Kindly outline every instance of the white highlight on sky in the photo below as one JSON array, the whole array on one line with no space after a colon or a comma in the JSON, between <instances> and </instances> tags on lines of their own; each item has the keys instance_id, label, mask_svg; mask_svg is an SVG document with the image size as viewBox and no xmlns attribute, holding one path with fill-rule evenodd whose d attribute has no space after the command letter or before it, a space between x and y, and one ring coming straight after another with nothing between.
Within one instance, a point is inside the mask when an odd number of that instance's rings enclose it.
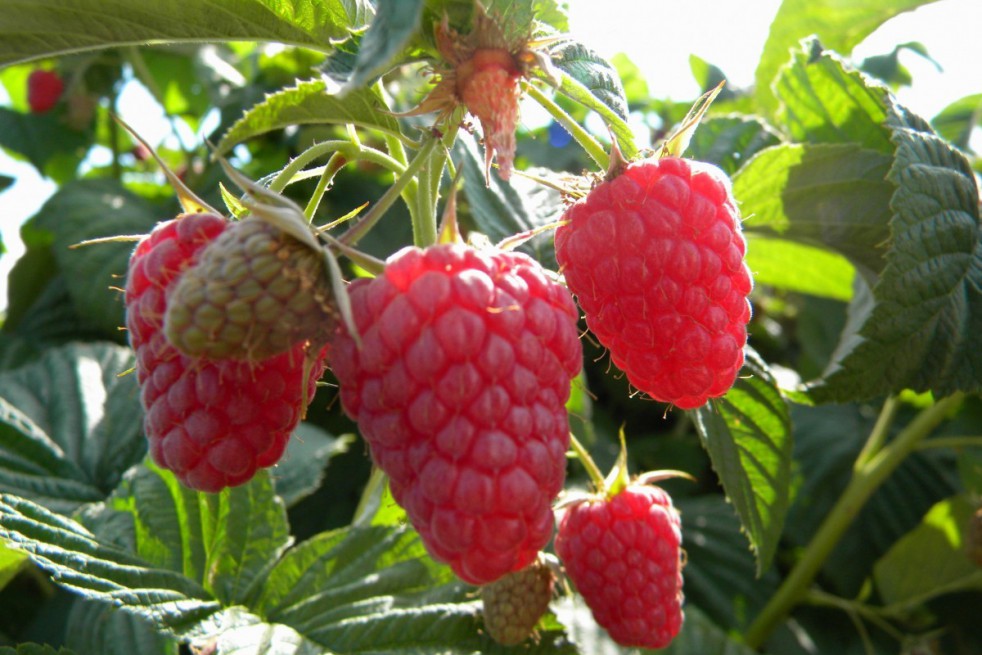
<instances>
[{"instance_id":1,"label":"white highlight on sky","mask_svg":"<svg viewBox=\"0 0 982 655\"><path fill-rule=\"evenodd\" d=\"M700 91L689 69L689 54L694 54L722 69L735 87L751 86L756 65L781 0L752 0L743 3L730 0L569 0L571 34L607 59L623 51L641 69L653 97L685 101L694 99ZM918 40L944 70L910 52L901 54L901 61L913 73L913 86L899 91L899 100L921 115L929 119L950 103L966 95L982 93L982 77L977 68L982 59L982 41L976 32L982 23L982 0L942 0L891 19L852 52L853 61L890 52L898 44ZM43 180L29 164L15 161L0 151L0 174L11 176L18 181L0 196L4 209L0 232L7 251L0 259L0 307L6 306L6 279L15 260L24 250L19 237L19 225L35 213L56 188L50 181ZM145 89L135 84L126 85L120 100L120 113L153 145L172 138L170 125ZM10 102L0 87L0 105ZM193 142L194 135L180 134L187 144ZM537 122L530 114L527 123Z\"/></svg>"}]
</instances>

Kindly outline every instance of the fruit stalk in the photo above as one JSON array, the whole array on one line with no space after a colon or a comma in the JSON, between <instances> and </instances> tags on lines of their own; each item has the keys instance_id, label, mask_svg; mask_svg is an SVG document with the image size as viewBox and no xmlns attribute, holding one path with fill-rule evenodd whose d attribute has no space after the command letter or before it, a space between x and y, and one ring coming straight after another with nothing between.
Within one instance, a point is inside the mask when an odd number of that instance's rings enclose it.
<instances>
[{"instance_id":1,"label":"fruit stalk","mask_svg":"<svg viewBox=\"0 0 982 655\"><path fill-rule=\"evenodd\" d=\"M756 650L767 640L778 625L807 594L808 588L848 527L873 493L931 431L944 420L948 413L962 401L964 395L958 392L940 400L920 413L893 441L876 452L864 463L858 460L851 480L835 505L821 525L798 562L746 633L745 643ZM879 420L866 445L879 440L886 429ZM892 411L889 406L884 406L885 411ZM864 454L870 449L864 448Z\"/></svg>"}]
</instances>

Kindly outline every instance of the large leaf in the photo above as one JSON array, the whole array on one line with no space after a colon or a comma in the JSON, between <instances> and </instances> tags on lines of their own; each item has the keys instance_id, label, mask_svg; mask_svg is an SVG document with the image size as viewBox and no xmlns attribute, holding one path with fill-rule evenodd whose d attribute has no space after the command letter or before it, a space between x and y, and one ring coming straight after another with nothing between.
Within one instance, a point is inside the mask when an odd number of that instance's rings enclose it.
<instances>
[{"instance_id":1,"label":"large leaf","mask_svg":"<svg viewBox=\"0 0 982 655\"><path fill-rule=\"evenodd\" d=\"M816 296L846 301L852 298L855 269L846 258L826 250L791 241L766 237L756 232L749 232L746 261L752 272L755 283Z\"/></svg>"},{"instance_id":2,"label":"large leaf","mask_svg":"<svg viewBox=\"0 0 982 655\"><path fill-rule=\"evenodd\" d=\"M777 134L769 126L759 119L736 115L729 116L713 116L705 118L693 134L686 153L688 157L715 164L729 175L733 175L741 166L760 150L778 144L780 140Z\"/></svg>"},{"instance_id":3,"label":"large leaf","mask_svg":"<svg viewBox=\"0 0 982 655\"><path fill-rule=\"evenodd\" d=\"M43 175L62 180L78 166L89 144L87 134L67 127L59 111L42 114L21 113L5 107L0 107L0 147L25 158ZM4 43L0 37L0 44Z\"/></svg>"},{"instance_id":4,"label":"large leaf","mask_svg":"<svg viewBox=\"0 0 982 655\"><path fill-rule=\"evenodd\" d=\"M855 143L865 149L890 154L895 149L890 141L890 132L884 125L888 109L888 89L873 82L862 74L848 69L841 59L823 50L817 41L810 41L804 49L796 52L790 65L783 70L774 87L781 104L775 119L798 141L817 143Z\"/></svg>"},{"instance_id":5,"label":"large leaf","mask_svg":"<svg viewBox=\"0 0 982 655\"><path fill-rule=\"evenodd\" d=\"M78 180L65 185L48 200L31 220L31 228L52 234L52 251L59 270L63 273L77 314L91 324L99 327L108 338L119 335L119 329L124 323L124 308L121 294L118 290L125 275L130 254L133 248L133 243L107 243L74 248L71 247L87 239L120 235L138 235L148 232L161 217L156 208L138 196L126 190L116 180Z\"/></svg>"},{"instance_id":6,"label":"large leaf","mask_svg":"<svg viewBox=\"0 0 982 655\"><path fill-rule=\"evenodd\" d=\"M733 190L745 217L744 228L747 232L779 237L806 245L827 247L839 253L871 279L885 266L883 243L888 236L889 202L894 188L884 179L891 166L890 156L853 144L785 144L762 150L734 176Z\"/></svg>"},{"instance_id":7,"label":"large leaf","mask_svg":"<svg viewBox=\"0 0 982 655\"><path fill-rule=\"evenodd\" d=\"M6 3L0 21L0 66L53 54L122 45L155 42L273 41L327 50L331 43L347 38L350 30L365 27L373 12L368 0L325 0L314 3L304 0L211 0L207 2L186 2L182 0L159 0L135 3L124 0L33 0L29 2Z\"/></svg>"},{"instance_id":8,"label":"large leaf","mask_svg":"<svg viewBox=\"0 0 982 655\"><path fill-rule=\"evenodd\" d=\"M154 625L141 616L120 610L109 604L100 601L77 599L72 606L65 631L67 646L76 652L84 654L115 655L178 655L178 645L174 639L157 631Z\"/></svg>"},{"instance_id":9,"label":"large leaf","mask_svg":"<svg viewBox=\"0 0 982 655\"><path fill-rule=\"evenodd\" d=\"M892 110L889 122L897 150L888 178L895 188L891 201L890 239L885 266L872 292L876 303L861 324L859 320L843 335L837 355L823 378L815 384L811 395L822 401L864 399L909 388L944 396L956 390L975 392L982 388L982 295L982 234L980 230L979 193L973 173L965 157L932 132L929 124L898 106Z\"/></svg>"},{"instance_id":10,"label":"large leaf","mask_svg":"<svg viewBox=\"0 0 982 655\"><path fill-rule=\"evenodd\" d=\"M189 630L220 607L201 586L183 575L153 566L123 549L99 539L76 522L53 513L27 500L2 493L0 497L0 539L5 539L28 554L33 562L52 576L56 582L86 597L108 602L152 619L161 628L177 633Z\"/></svg>"},{"instance_id":11,"label":"large leaf","mask_svg":"<svg viewBox=\"0 0 982 655\"><path fill-rule=\"evenodd\" d=\"M346 89L351 90L362 87L372 82L396 63L402 62L393 61L419 29L423 6L423 0L379 0L377 13L368 29L361 39L351 75L346 84Z\"/></svg>"},{"instance_id":12,"label":"large leaf","mask_svg":"<svg viewBox=\"0 0 982 655\"><path fill-rule=\"evenodd\" d=\"M350 124L364 128L381 130L397 137L401 136L398 122L388 110L379 94L371 89L354 90L341 96L330 94L337 90L326 77L300 82L295 86L267 95L264 101L249 109L223 136L216 149L216 154L223 154L240 142L270 131L301 124Z\"/></svg>"},{"instance_id":13,"label":"large leaf","mask_svg":"<svg viewBox=\"0 0 982 655\"><path fill-rule=\"evenodd\" d=\"M14 493L61 512L70 512L83 503L101 500L114 488L123 472L141 458L147 449L141 428L142 413L134 377L119 375L133 366L132 351L118 346L103 344L84 345L76 344L46 351L40 361L0 376L0 490Z\"/></svg>"},{"instance_id":14,"label":"large leaf","mask_svg":"<svg viewBox=\"0 0 982 655\"><path fill-rule=\"evenodd\" d=\"M563 40L553 45L549 52L553 64L561 74L560 92L599 114L614 135L623 154L629 159L634 157L638 152L633 133L628 124L628 107L623 87L613 65L585 46L575 41Z\"/></svg>"},{"instance_id":15,"label":"large leaf","mask_svg":"<svg viewBox=\"0 0 982 655\"><path fill-rule=\"evenodd\" d=\"M485 185L484 159L474 138L468 134L462 132L456 141L454 151L462 169L465 182L463 189L475 228L495 242L557 222L564 208L559 192L531 180L516 175L509 183L504 183L496 176L491 176L489 184ZM551 268L555 267L555 257L552 231L537 235L521 247ZM548 175L552 172L544 169L533 169L527 173Z\"/></svg>"},{"instance_id":16,"label":"large leaf","mask_svg":"<svg viewBox=\"0 0 982 655\"><path fill-rule=\"evenodd\" d=\"M792 426L787 406L765 364L752 350L747 349L747 361L743 373L734 386L724 397L691 413L701 440L709 454L712 464L739 516L757 558L757 574L761 575L769 567L781 535L790 500L792 441Z\"/></svg>"},{"instance_id":17,"label":"large leaf","mask_svg":"<svg viewBox=\"0 0 982 655\"><path fill-rule=\"evenodd\" d=\"M90 511L84 520L101 538L120 544L126 544L135 554L155 566L177 572L200 584L225 605L244 604L257 593L267 570L287 546L290 541L284 506L275 496L268 472L262 471L247 484L215 494L199 493L183 487L170 472L150 465L133 469L102 509Z\"/></svg>"},{"instance_id":18,"label":"large leaf","mask_svg":"<svg viewBox=\"0 0 982 655\"><path fill-rule=\"evenodd\" d=\"M817 35L829 48L848 54L854 47L883 23L894 16L936 0L866 0L862 2L842 2L838 0L783 0L773 22L755 73L755 86L758 103L765 113L769 114L777 108L777 102L771 85L780 67L787 63L789 51L797 46L800 40L810 35Z\"/></svg>"},{"instance_id":19,"label":"large leaf","mask_svg":"<svg viewBox=\"0 0 982 655\"><path fill-rule=\"evenodd\" d=\"M974 503L964 495L943 500L930 509L920 524L896 543L874 566L874 580L885 605L901 608L911 608L941 594L972 589L982 590L982 571L966 555L965 533L975 509Z\"/></svg>"},{"instance_id":20,"label":"large leaf","mask_svg":"<svg viewBox=\"0 0 982 655\"><path fill-rule=\"evenodd\" d=\"M288 444L287 450L276 466L270 472L277 493L289 508L316 490L321 484L326 466L332 457L346 452L348 447L354 439L353 435L334 437L312 424L304 422L297 426Z\"/></svg>"},{"instance_id":21,"label":"large leaf","mask_svg":"<svg viewBox=\"0 0 982 655\"><path fill-rule=\"evenodd\" d=\"M779 585L780 577L774 568L769 569L761 579L755 576L756 567L752 553L746 547L746 540L740 533L740 524L732 506L722 495L713 494L689 498L679 498L676 503L682 518L683 544L687 557L683 573L686 602L697 606L719 625L729 630L744 631L751 620L759 614Z\"/></svg>"}]
</instances>

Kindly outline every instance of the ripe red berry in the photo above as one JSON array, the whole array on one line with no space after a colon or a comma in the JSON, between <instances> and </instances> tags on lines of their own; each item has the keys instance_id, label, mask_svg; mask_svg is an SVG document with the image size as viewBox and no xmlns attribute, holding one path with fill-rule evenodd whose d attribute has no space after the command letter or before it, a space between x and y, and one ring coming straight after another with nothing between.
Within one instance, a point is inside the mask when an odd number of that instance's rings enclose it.
<instances>
[{"instance_id":1,"label":"ripe red berry","mask_svg":"<svg viewBox=\"0 0 982 655\"><path fill-rule=\"evenodd\" d=\"M406 248L390 257L380 278L353 282L349 292L361 346L342 328L331 346L331 366L339 381L344 409L357 422L376 464L389 475L392 494L404 508L433 558L448 563L461 579L483 585L529 565L552 535L551 503L564 483L569 426L565 406L572 379L580 369L582 354L576 326L576 310L568 290L548 279L537 262L519 253L487 252L459 245L438 245L426 249Z\"/></svg>"},{"instance_id":2,"label":"ripe red berry","mask_svg":"<svg viewBox=\"0 0 982 655\"><path fill-rule=\"evenodd\" d=\"M59 74L53 71L36 69L30 73L27 81L28 97L28 104L32 113L38 114L47 112L55 106L60 98L64 88L64 83Z\"/></svg>"},{"instance_id":3,"label":"ripe red berry","mask_svg":"<svg viewBox=\"0 0 982 655\"><path fill-rule=\"evenodd\" d=\"M744 261L746 246L729 180L721 170L709 164L672 157L632 162L620 175L595 187L585 198L572 205L563 216L567 223L556 230L556 256L570 290L575 294L591 331L608 350L615 365L627 374L630 383L653 398L689 410L728 392L741 368L751 310L747 297L752 289L752 277Z\"/></svg>"},{"instance_id":4,"label":"ripe red berry","mask_svg":"<svg viewBox=\"0 0 982 655\"><path fill-rule=\"evenodd\" d=\"M682 628L683 612L681 541L680 518L667 493L662 488L633 484L610 498L600 498L583 501L564 509L554 547L569 578L590 608L597 623L606 629L614 641L621 645L656 649L667 646Z\"/></svg>"},{"instance_id":5,"label":"ripe red berry","mask_svg":"<svg viewBox=\"0 0 982 655\"><path fill-rule=\"evenodd\" d=\"M190 214L160 224L140 242L130 259L126 289L127 327L131 344L136 352L136 372L145 413L144 428L155 463L174 472L187 487L212 492L247 482L259 468L271 466L279 460L301 416L303 401L313 395L315 383L323 371L323 353L313 365L305 385L303 378L305 347L302 343L289 352L258 362L201 359L184 356L164 337L163 320L171 292L184 271L195 262L202 249L224 231L229 223L222 218L211 214Z\"/></svg>"}]
</instances>

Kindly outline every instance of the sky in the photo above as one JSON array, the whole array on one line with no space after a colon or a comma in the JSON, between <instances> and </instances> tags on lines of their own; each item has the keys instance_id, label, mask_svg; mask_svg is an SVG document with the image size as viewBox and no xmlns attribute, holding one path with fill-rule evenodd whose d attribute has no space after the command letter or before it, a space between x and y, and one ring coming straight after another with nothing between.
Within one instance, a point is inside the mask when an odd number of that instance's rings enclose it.
<instances>
[{"instance_id":1,"label":"sky","mask_svg":"<svg viewBox=\"0 0 982 655\"><path fill-rule=\"evenodd\" d=\"M690 72L688 60L690 53L720 67L735 87L749 86L772 20L781 0L753 0L746 2L722 0L569 0L571 34L606 58L624 51L642 71L653 97L686 100L694 99L700 91ZM853 50L854 61L892 51L895 45L918 40L942 69L910 52L901 55L901 61L913 73L914 85L898 92L899 99L917 113L929 118L959 97L982 92L982 74L978 73L982 55L982 42L976 31L982 23L982 0L942 0L890 20ZM56 187L40 177L31 166L14 161L0 151L0 174L14 177L18 181L0 196L4 210L0 222L0 235L8 251L0 257L0 308L6 305L6 278L15 260L23 250L18 232L21 223L35 213ZM121 115L155 146L169 130L146 92L135 85L126 89L120 103ZM0 87L0 105L8 101Z\"/></svg>"}]
</instances>

